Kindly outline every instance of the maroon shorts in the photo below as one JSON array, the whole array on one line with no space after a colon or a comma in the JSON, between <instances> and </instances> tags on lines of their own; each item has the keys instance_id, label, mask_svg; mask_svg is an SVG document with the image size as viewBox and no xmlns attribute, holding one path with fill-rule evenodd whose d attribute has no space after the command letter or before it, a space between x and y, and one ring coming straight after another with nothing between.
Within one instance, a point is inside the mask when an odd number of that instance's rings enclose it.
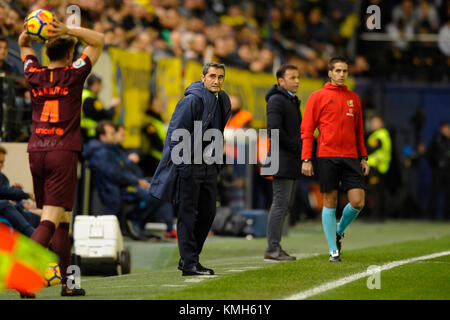
<instances>
[{"instance_id":1,"label":"maroon shorts","mask_svg":"<svg viewBox=\"0 0 450 320\"><path fill-rule=\"evenodd\" d=\"M34 190L37 207L41 208L45 205L64 207L67 211L71 211L74 203L77 181L77 166L78 156L77 152L71 151L47 151L43 152L29 152L29 158L30 168L32 173Z\"/></svg>"}]
</instances>

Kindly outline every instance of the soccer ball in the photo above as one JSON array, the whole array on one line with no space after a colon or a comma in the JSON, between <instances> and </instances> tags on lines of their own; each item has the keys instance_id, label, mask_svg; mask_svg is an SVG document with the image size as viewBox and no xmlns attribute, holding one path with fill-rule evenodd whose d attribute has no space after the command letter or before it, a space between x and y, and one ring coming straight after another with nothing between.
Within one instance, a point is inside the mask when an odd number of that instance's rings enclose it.
<instances>
[{"instance_id":1,"label":"soccer ball","mask_svg":"<svg viewBox=\"0 0 450 320\"><path fill-rule=\"evenodd\" d=\"M44 277L45 284L47 287L54 286L61 284L62 279L60 271L60 269L57 263L50 263L47 268L45 272Z\"/></svg>"},{"instance_id":2,"label":"soccer ball","mask_svg":"<svg viewBox=\"0 0 450 320\"><path fill-rule=\"evenodd\" d=\"M41 41L48 40L48 27L54 19L53 14L49 11L41 9L38 9L29 14L26 19L26 24L25 28L32 40Z\"/></svg>"}]
</instances>

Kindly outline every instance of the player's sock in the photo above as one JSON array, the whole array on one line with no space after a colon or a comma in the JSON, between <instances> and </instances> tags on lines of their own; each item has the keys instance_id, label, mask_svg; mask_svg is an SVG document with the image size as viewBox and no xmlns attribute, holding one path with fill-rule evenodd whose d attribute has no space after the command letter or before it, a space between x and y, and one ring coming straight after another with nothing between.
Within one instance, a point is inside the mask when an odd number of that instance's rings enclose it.
<instances>
[{"instance_id":1,"label":"player's sock","mask_svg":"<svg viewBox=\"0 0 450 320\"><path fill-rule=\"evenodd\" d=\"M323 207L322 214L322 223L324 231L325 234L328 242L330 252L335 251L337 250L336 239L336 208L331 208Z\"/></svg>"},{"instance_id":2,"label":"player's sock","mask_svg":"<svg viewBox=\"0 0 450 320\"><path fill-rule=\"evenodd\" d=\"M59 259L59 264L61 275L64 279L66 277L67 269L70 264L71 254L70 256L71 249L71 245L69 237L69 229L70 223L60 223L54 234L52 238L52 247L54 252L58 255Z\"/></svg>"},{"instance_id":3,"label":"player's sock","mask_svg":"<svg viewBox=\"0 0 450 320\"><path fill-rule=\"evenodd\" d=\"M52 222L48 220L43 220L35 230L33 234L31 235L31 239L40 244L46 248L48 248L51 239L55 231L55 224Z\"/></svg>"},{"instance_id":4,"label":"player's sock","mask_svg":"<svg viewBox=\"0 0 450 320\"><path fill-rule=\"evenodd\" d=\"M358 215L361 210L358 210L352 207L350 203L348 203L344 209L343 212L341 219L337 227L337 234L341 236L343 235L345 230L351 222L353 222Z\"/></svg>"}]
</instances>

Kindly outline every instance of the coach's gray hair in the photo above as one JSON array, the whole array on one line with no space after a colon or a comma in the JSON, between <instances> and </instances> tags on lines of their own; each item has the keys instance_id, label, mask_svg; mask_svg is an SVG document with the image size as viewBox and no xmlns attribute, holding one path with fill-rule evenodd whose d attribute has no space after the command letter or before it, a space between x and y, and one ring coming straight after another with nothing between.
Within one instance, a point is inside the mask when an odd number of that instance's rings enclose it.
<instances>
[{"instance_id":1,"label":"coach's gray hair","mask_svg":"<svg viewBox=\"0 0 450 320\"><path fill-rule=\"evenodd\" d=\"M204 65L203 68L202 74L205 75L208 73L210 67L218 68L223 69L223 70L225 74L225 65L221 63L213 62L209 62Z\"/></svg>"}]
</instances>

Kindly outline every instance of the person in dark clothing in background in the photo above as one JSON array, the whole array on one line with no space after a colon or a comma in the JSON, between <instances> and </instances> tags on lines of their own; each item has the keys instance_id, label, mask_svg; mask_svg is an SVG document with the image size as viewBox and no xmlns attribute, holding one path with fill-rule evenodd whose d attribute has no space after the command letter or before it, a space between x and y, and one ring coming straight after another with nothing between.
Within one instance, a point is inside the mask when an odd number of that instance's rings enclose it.
<instances>
[{"instance_id":1,"label":"person in dark clothing in background","mask_svg":"<svg viewBox=\"0 0 450 320\"><path fill-rule=\"evenodd\" d=\"M444 122L440 124L439 132L434 137L427 151L427 156L431 169L431 185L429 202L428 207L428 217L431 218L439 217L439 203L443 192L444 199L444 207L443 218L450 219L450 122Z\"/></svg>"},{"instance_id":2,"label":"person in dark clothing in background","mask_svg":"<svg viewBox=\"0 0 450 320\"><path fill-rule=\"evenodd\" d=\"M278 173L274 175L273 184L273 203L269 215L267 230L267 247L264 256L264 260L277 262L282 261L292 261L296 259L285 252L280 245L283 223L285 219L288 215L288 211L292 208L293 200L295 193L295 181L301 177L301 143L300 128L301 122L300 101L296 95L299 84L299 73L298 68L292 65L284 65L279 68L276 74L278 85L273 85L266 94L267 108L267 126L270 134L271 130L279 130L279 169Z\"/></svg>"},{"instance_id":3,"label":"person in dark clothing in background","mask_svg":"<svg viewBox=\"0 0 450 320\"><path fill-rule=\"evenodd\" d=\"M194 82L185 90L184 97L178 103L173 114L169 125L161 162L160 162L153 178L150 190L152 195L161 200L170 201L175 200L178 210L178 221L177 226L179 251L181 256L178 267L183 276L202 275L213 275L215 271L202 266L199 261L199 257L215 216L216 210L218 163L214 158L219 155L212 155L216 150L211 148L211 144L194 143L194 130L202 136L209 129L219 130L222 134L221 138L223 141L223 131L231 112L230 100L227 94L221 89L223 85L225 76L225 65L212 62L204 65L201 80ZM184 137L180 144L175 136L182 132L188 134L186 142ZM189 152L179 148L179 147L190 143L194 152ZM203 156L199 164L194 157L197 149ZM176 157L183 151L182 159L174 159L174 152ZM205 159L213 159L212 164L208 161Z\"/></svg>"},{"instance_id":4,"label":"person in dark clothing in background","mask_svg":"<svg viewBox=\"0 0 450 320\"><path fill-rule=\"evenodd\" d=\"M34 195L25 192L18 188L8 187L0 184L0 217L6 219L12 226L15 229L27 236L30 237L36 229L28 223L28 221L24 217L9 200L19 201L27 199L31 199L34 200Z\"/></svg>"},{"instance_id":5,"label":"person in dark clothing in background","mask_svg":"<svg viewBox=\"0 0 450 320\"><path fill-rule=\"evenodd\" d=\"M162 153L166 136L167 129L162 117L163 109L164 107L161 99L154 99L150 104L143 121L143 125L142 130L144 138L142 147L141 148L143 156L140 164L145 176L149 177L153 176L162 157Z\"/></svg>"},{"instance_id":6,"label":"person in dark clothing in background","mask_svg":"<svg viewBox=\"0 0 450 320\"><path fill-rule=\"evenodd\" d=\"M99 121L104 120L114 120L115 116L120 113L120 98L114 98L112 99L110 108L105 108L103 102L98 97L99 94L102 88L102 80L99 76L92 74L86 79L86 88L83 89L82 94L82 106L81 129L83 139L84 143L91 139L95 138L95 129Z\"/></svg>"},{"instance_id":7,"label":"person in dark clothing in background","mask_svg":"<svg viewBox=\"0 0 450 320\"><path fill-rule=\"evenodd\" d=\"M166 225L166 230L164 234L164 238L171 238L176 239L177 235L176 230L173 229L173 208L172 203L164 202L151 196L147 189L132 187L128 187L122 191L122 196L127 196L141 200L139 205L143 212L136 212L134 221L138 221L135 225L138 233L142 233L150 238L158 238L145 231L145 224L153 220L162 220ZM115 141L118 153L124 165L124 169L139 178L148 180L141 169L138 165L140 159L138 154L134 151L128 152L124 149L122 145L125 135L125 130L122 125L116 124L115 127L116 131L115 136Z\"/></svg>"},{"instance_id":8,"label":"person in dark clothing in background","mask_svg":"<svg viewBox=\"0 0 450 320\"><path fill-rule=\"evenodd\" d=\"M113 122L106 120L101 120L97 126L96 131L96 138L88 142L83 148L82 156L89 161L89 166L92 171L93 180L98 191L102 204L113 214L118 214L121 208L124 193L131 188L136 191L135 194L137 201L143 200L147 202L150 198L148 191L150 183L129 170L116 144L116 130ZM137 222L138 218L144 211L144 206L137 210L130 219ZM136 235L137 239L144 240L145 235L140 233L142 230L138 229Z\"/></svg>"}]
</instances>

